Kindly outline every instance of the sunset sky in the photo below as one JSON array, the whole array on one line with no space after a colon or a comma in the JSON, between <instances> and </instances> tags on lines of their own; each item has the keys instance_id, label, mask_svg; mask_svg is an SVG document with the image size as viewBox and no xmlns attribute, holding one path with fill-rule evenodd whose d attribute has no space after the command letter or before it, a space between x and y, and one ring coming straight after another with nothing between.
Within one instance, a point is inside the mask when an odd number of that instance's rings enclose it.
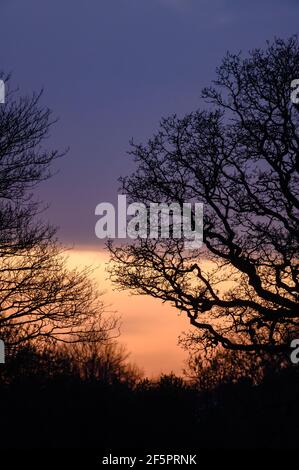
<instances>
[{"instance_id":1,"label":"sunset sky","mask_svg":"<svg viewBox=\"0 0 299 470\"><path fill-rule=\"evenodd\" d=\"M71 252L69 260L70 266L74 267L86 264L95 267L94 278L98 281L99 289L104 292L103 301L107 305L107 309L117 313L120 317L121 325L121 335L119 339L127 348L130 353L129 359L139 367L148 377L156 377L162 373L168 373L172 371L180 375L187 355L178 345L178 337L183 330L188 330L189 326L186 318L169 305L162 304L159 300L150 298L146 296L133 296L123 292L118 292L113 289L105 271L109 257L103 250L94 250L86 248Z\"/></svg>"},{"instance_id":2,"label":"sunset sky","mask_svg":"<svg viewBox=\"0 0 299 470\"><path fill-rule=\"evenodd\" d=\"M131 359L149 375L156 375L162 372L181 372L185 355L177 345L178 334L189 327L187 321L172 308L152 299L113 292L104 272L104 263L108 260L102 245L94 236L95 219L94 211L97 204L104 201L113 202L117 201L118 177L133 170L133 165L126 153L132 136L137 142L146 140L157 129L160 117L175 113L182 115L201 106L200 91L202 87L210 84L216 67L227 50L236 52L264 46L266 40L278 36L285 37L298 28L299 0L253 0L249 2L233 0L92 0L86 2L75 0L41 2L37 0L0 0L0 70L12 74L14 84L25 94L44 88L43 103L51 108L59 119L48 141L49 147L70 148L67 156L56 163L59 173L40 187L38 197L51 205L45 215L52 224L60 226L59 237L65 244L74 246L74 251L70 258L70 265L101 264L97 275L100 287L106 290L105 300L122 316L122 341L131 353Z\"/></svg>"}]
</instances>

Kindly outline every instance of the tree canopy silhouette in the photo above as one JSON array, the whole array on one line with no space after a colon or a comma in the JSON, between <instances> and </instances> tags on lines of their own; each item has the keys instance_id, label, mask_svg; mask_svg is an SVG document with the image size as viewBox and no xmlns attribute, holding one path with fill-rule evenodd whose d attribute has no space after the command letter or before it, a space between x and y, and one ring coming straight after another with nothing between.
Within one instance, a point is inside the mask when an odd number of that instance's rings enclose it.
<instances>
[{"instance_id":1,"label":"tree canopy silhouette","mask_svg":"<svg viewBox=\"0 0 299 470\"><path fill-rule=\"evenodd\" d=\"M136 293L149 295L170 303L186 314L194 328L190 340L199 342L208 348L221 344L224 348L248 351L280 352L289 348L291 337L298 331L299 319L298 296L298 239L299 195L298 161L299 157L298 107L291 102L291 81L299 77L299 47L297 37L286 40L277 39L263 50L252 50L247 57L228 53L217 70L217 75L212 87L204 89L202 95L208 107L179 118L175 115L162 120L158 133L145 145L132 143L131 153L136 161L137 169L132 175L121 179L122 189L131 200L145 203L202 202L204 206L203 249L185 251L184 240L139 238L132 243L120 246L109 243L112 260L111 277L120 289L130 289Z\"/></svg>"},{"instance_id":2,"label":"tree canopy silhouette","mask_svg":"<svg viewBox=\"0 0 299 470\"><path fill-rule=\"evenodd\" d=\"M5 340L7 346L12 346L28 340L47 339L67 341L86 340L91 331L94 339L98 332L98 339L107 338L107 333L115 327L115 319L104 315L104 305L90 277L90 269L72 270L68 268L64 249L57 241L54 228L40 219L40 212L44 209L33 196L33 191L38 184L51 176L51 166L55 160L62 155L56 150L46 150L44 143L54 122L49 109L40 105L40 94L34 94L30 97L20 97L18 91L10 88L10 79L6 76L6 103L0 105L0 314L0 337Z\"/></svg>"}]
</instances>

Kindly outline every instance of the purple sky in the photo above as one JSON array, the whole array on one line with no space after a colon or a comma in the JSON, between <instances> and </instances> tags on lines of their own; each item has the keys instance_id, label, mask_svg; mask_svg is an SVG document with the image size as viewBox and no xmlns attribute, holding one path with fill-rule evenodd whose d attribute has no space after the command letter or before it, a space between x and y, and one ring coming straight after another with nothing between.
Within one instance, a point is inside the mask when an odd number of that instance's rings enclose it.
<instances>
[{"instance_id":1,"label":"purple sky","mask_svg":"<svg viewBox=\"0 0 299 470\"><path fill-rule=\"evenodd\" d=\"M64 242L89 245L99 244L94 235L95 216L94 211L97 202L116 200L119 176L128 172L132 165L126 154L129 138L134 137L136 141L143 141L156 130L161 117L176 112L179 116L201 105L199 97L201 88L211 82L215 69L226 50L237 51L263 46L266 40L278 36L285 37L297 32L299 21L299 0L252 0L248 2L237 0L51 0L0 0L0 70L13 73L13 82L26 94L45 87L44 101L60 119L48 143L62 149L70 145L69 155L59 162L60 173L40 188L41 197L52 205L47 214L52 223L60 226L59 236Z\"/></svg>"}]
</instances>

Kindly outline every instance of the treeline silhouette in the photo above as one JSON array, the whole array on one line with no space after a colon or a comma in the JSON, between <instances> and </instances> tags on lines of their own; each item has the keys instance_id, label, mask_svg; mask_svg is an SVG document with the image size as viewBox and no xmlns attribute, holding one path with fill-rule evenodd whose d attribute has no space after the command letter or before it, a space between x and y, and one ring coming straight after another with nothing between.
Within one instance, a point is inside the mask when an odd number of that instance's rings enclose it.
<instances>
[{"instance_id":1,"label":"treeline silhouette","mask_svg":"<svg viewBox=\"0 0 299 470\"><path fill-rule=\"evenodd\" d=\"M21 347L7 359L5 368L1 367L0 384L1 417L0 448L95 448L100 449L123 448L153 449L228 448L295 448L298 442L298 426L299 372L296 366L288 367L280 361L264 360L257 366L257 358L246 358L243 372L244 358L237 353L219 351L211 361L190 358L185 379L172 374L163 375L156 380L143 379L136 368L129 365L124 351L115 341L105 345L55 347L39 350L30 344Z\"/></svg>"},{"instance_id":2,"label":"treeline silhouette","mask_svg":"<svg viewBox=\"0 0 299 470\"><path fill-rule=\"evenodd\" d=\"M298 446L299 368L289 362L291 340L298 337L298 154L298 106L290 102L290 81L298 76L299 42L295 37L285 41L277 40L264 51L256 50L246 60L229 53L218 70L217 86L226 90L223 96L216 88L205 89L203 96L215 105L214 111L198 111L180 119L173 117L163 120L159 134L145 146L133 144L133 153L139 165L136 173L122 180L124 190L132 200L166 202L203 201L206 207L204 225L204 252L185 257L183 240L141 238L125 247L109 246L112 258L110 277L119 287L154 296L170 303L187 315L193 328L183 341L190 354L184 378L169 373L154 380L144 379L136 366L130 364L126 350L115 340L119 333L119 322L105 305L88 268L70 269L64 247L58 242L55 228L42 219L43 206L33 193L38 184L50 177L53 165L65 152L44 148L54 120L50 110L40 105L40 93L24 98L10 84L9 78L0 73L7 91L5 103L0 106L0 338L5 344L5 364L0 364L0 392L1 408L0 445L1 449L40 448L137 448L141 449L262 448L294 448ZM201 267L202 258L216 263L211 273ZM219 292L222 281L235 283L223 295ZM202 345L211 356L206 356L195 348ZM236 116L228 122L224 117Z\"/></svg>"}]
</instances>

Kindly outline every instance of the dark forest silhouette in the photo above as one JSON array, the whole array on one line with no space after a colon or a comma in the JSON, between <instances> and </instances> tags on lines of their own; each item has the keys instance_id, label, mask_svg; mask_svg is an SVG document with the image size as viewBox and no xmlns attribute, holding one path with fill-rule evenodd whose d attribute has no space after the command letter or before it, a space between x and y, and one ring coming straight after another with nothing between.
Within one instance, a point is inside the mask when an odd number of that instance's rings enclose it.
<instances>
[{"instance_id":1,"label":"dark forest silhouette","mask_svg":"<svg viewBox=\"0 0 299 470\"><path fill-rule=\"evenodd\" d=\"M243 353L227 352L214 359L212 363L196 369L192 368L192 381L187 381L171 374L162 376L155 381L141 378L113 358L106 357L103 350L97 361L96 373L92 375L88 356L79 363L73 356L62 351L50 349L39 353L32 348L22 346L15 357L8 361L0 383L1 417L1 448L88 448L107 449L116 448L165 449L174 450L210 448L296 448L298 444L298 427L299 371L296 366L281 368L273 365L273 358L264 369L261 378L261 369L257 370L255 360L246 358L246 374L238 374L234 366L236 362L242 363L244 357L230 357ZM106 372L98 375L99 369Z\"/></svg>"},{"instance_id":2,"label":"dark forest silhouette","mask_svg":"<svg viewBox=\"0 0 299 470\"><path fill-rule=\"evenodd\" d=\"M42 207L33 197L35 187L51 175L51 165L61 154L43 147L54 120L49 109L41 107L39 94L24 98L10 88L10 78L6 77L7 102L0 107L0 337L6 344L6 363L0 365L0 389L1 411L0 448L134 448L157 449L264 447L298 447L299 397L299 369L289 361L290 342L298 333L298 123L298 109L290 100L290 81L299 76L299 47L296 37L286 41L277 40L264 51L254 51L247 60L229 53L218 70L215 87L204 90L204 97L216 107L211 111L199 111L180 119L173 117L163 120L160 132L146 146L133 145L133 153L139 165L136 174L123 180L123 188L132 200L176 202L199 199L205 203L204 257L216 263L217 269L209 274L201 268L198 253L185 257L182 240L139 240L125 247L110 246L113 261L112 278L118 285L168 301L187 314L194 329L181 340L189 355L183 378L170 374L151 380L144 378L140 370L130 363L128 354L118 341L118 320L108 312L91 276L91 269L69 270L64 248L58 242L55 229L42 221ZM227 279L237 278L237 286L222 295L216 290L225 268Z\"/></svg>"}]
</instances>

